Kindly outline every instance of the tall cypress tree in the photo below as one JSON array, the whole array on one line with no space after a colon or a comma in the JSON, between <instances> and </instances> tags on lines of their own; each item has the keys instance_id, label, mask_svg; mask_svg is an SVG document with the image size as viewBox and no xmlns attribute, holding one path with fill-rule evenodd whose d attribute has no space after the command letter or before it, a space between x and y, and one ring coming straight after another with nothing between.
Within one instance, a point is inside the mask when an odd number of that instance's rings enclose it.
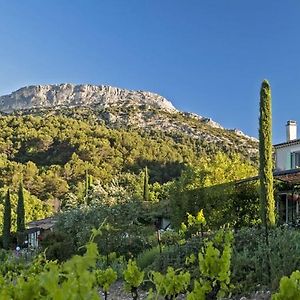
<instances>
[{"instance_id":1,"label":"tall cypress tree","mask_svg":"<svg viewBox=\"0 0 300 300\"><path fill-rule=\"evenodd\" d=\"M272 150L272 127L271 104L271 89L269 84L267 80L263 80L260 92L260 107L259 130L259 156L260 162L259 166L260 188L260 206L262 223L266 226L275 226L275 207L273 189L273 173Z\"/></svg>"},{"instance_id":2,"label":"tall cypress tree","mask_svg":"<svg viewBox=\"0 0 300 300\"><path fill-rule=\"evenodd\" d=\"M92 185L93 179L92 175L89 175L87 169L85 172L85 193L84 197L86 204L89 204L90 200L89 198L90 198L89 196Z\"/></svg>"},{"instance_id":3,"label":"tall cypress tree","mask_svg":"<svg viewBox=\"0 0 300 300\"><path fill-rule=\"evenodd\" d=\"M85 172L85 197L88 197L89 187L90 189L89 180L89 175L87 169Z\"/></svg>"},{"instance_id":4,"label":"tall cypress tree","mask_svg":"<svg viewBox=\"0 0 300 300\"><path fill-rule=\"evenodd\" d=\"M10 192L8 188L8 190L5 199L4 209L3 222L3 230L2 234L3 246L4 249L9 249L10 244L11 232L11 209Z\"/></svg>"},{"instance_id":5,"label":"tall cypress tree","mask_svg":"<svg viewBox=\"0 0 300 300\"><path fill-rule=\"evenodd\" d=\"M143 200L145 201L149 201L149 179L147 166L146 165L144 172L144 179L143 196Z\"/></svg>"},{"instance_id":6,"label":"tall cypress tree","mask_svg":"<svg viewBox=\"0 0 300 300\"><path fill-rule=\"evenodd\" d=\"M24 198L24 190L22 180L19 185L18 195L17 214L17 232L21 232L20 233L25 231L25 217Z\"/></svg>"}]
</instances>

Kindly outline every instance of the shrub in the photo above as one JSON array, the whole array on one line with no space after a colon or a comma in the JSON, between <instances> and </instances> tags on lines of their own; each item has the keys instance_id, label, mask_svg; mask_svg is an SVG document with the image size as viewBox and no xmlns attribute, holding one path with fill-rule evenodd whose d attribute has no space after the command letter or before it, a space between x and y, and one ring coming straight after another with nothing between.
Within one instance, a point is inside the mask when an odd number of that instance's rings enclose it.
<instances>
[{"instance_id":1,"label":"shrub","mask_svg":"<svg viewBox=\"0 0 300 300\"><path fill-rule=\"evenodd\" d=\"M186 258L193 254L197 257L199 251L203 245L203 239L199 236L195 236L187 241L184 245L175 245L165 248L161 255L157 256L154 261L149 268L155 271L159 271L163 273L167 272L168 265L174 267L174 269L187 268L186 263ZM192 278L193 278L199 275L199 271L196 263L188 266L190 267L188 269L191 274Z\"/></svg>"},{"instance_id":2,"label":"shrub","mask_svg":"<svg viewBox=\"0 0 300 300\"><path fill-rule=\"evenodd\" d=\"M282 228L275 228L270 230L269 235L271 271L271 282L269 282L267 274L266 257L266 253L268 250L265 243L263 230L255 228L246 228L238 231L235 235L235 242L232 263L232 281L236 288L236 292L249 292L266 287L273 290L278 288L279 281L282 276L291 274L295 270L300 268L300 232L294 229Z\"/></svg>"},{"instance_id":3,"label":"shrub","mask_svg":"<svg viewBox=\"0 0 300 300\"><path fill-rule=\"evenodd\" d=\"M53 260L64 261L70 258L74 252L74 246L72 243L72 239L70 239L67 235L63 233L58 231L53 231L55 232L51 232L47 233L41 243L42 248L45 249L46 258L49 260Z\"/></svg>"},{"instance_id":4,"label":"shrub","mask_svg":"<svg viewBox=\"0 0 300 300\"><path fill-rule=\"evenodd\" d=\"M143 270L147 267L151 265L154 261L160 254L160 250L159 247L154 247L150 249L148 249L139 254L137 258L137 265Z\"/></svg>"},{"instance_id":5,"label":"shrub","mask_svg":"<svg viewBox=\"0 0 300 300\"><path fill-rule=\"evenodd\" d=\"M161 241L162 245L166 246L177 245L180 241L182 238L178 232L170 230L165 230L167 231L162 232L161 237Z\"/></svg>"}]
</instances>

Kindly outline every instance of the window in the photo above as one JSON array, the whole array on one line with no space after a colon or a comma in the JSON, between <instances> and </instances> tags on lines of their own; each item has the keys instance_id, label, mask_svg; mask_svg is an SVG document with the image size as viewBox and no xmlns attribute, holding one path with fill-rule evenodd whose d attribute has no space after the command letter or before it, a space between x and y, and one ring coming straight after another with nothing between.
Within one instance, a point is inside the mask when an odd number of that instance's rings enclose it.
<instances>
[{"instance_id":1,"label":"window","mask_svg":"<svg viewBox=\"0 0 300 300\"><path fill-rule=\"evenodd\" d=\"M296 152L292 152L291 155L291 168L293 169L300 168L300 151Z\"/></svg>"}]
</instances>

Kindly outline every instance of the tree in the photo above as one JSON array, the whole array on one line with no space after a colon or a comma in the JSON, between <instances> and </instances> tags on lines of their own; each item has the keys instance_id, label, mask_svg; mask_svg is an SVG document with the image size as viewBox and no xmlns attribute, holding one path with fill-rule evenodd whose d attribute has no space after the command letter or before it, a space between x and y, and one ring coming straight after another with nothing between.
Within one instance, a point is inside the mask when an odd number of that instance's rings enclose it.
<instances>
[{"instance_id":1,"label":"tree","mask_svg":"<svg viewBox=\"0 0 300 300\"><path fill-rule=\"evenodd\" d=\"M147 166L146 165L144 172L144 181L143 196L143 200L145 201L149 201L149 182L148 184L149 179Z\"/></svg>"},{"instance_id":2,"label":"tree","mask_svg":"<svg viewBox=\"0 0 300 300\"><path fill-rule=\"evenodd\" d=\"M22 180L19 185L18 195L17 214L17 232L19 232L20 233L25 231L25 217L24 198L24 190Z\"/></svg>"},{"instance_id":3,"label":"tree","mask_svg":"<svg viewBox=\"0 0 300 300\"><path fill-rule=\"evenodd\" d=\"M260 92L260 107L259 130L259 167L260 189L260 206L262 223L266 226L275 226L275 207L273 189L273 176L272 153L272 128L271 105L271 91L270 86L267 80L263 80Z\"/></svg>"},{"instance_id":4,"label":"tree","mask_svg":"<svg viewBox=\"0 0 300 300\"><path fill-rule=\"evenodd\" d=\"M85 197L88 197L90 189L91 189L92 183L92 175L89 175L87 169L85 172Z\"/></svg>"},{"instance_id":5,"label":"tree","mask_svg":"<svg viewBox=\"0 0 300 300\"><path fill-rule=\"evenodd\" d=\"M8 189L6 194L4 207L3 226L2 238L3 240L3 248L5 249L9 249L10 244L11 226L11 206L10 193L9 189Z\"/></svg>"}]
</instances>

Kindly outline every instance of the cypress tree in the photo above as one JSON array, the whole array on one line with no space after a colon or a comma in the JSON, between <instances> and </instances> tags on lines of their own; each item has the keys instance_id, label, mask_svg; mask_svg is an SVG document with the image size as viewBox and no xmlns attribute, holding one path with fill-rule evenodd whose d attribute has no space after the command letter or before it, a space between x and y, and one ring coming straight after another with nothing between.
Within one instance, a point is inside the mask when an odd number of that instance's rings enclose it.
<instances>
[{"instance_id":1,"label":"cypress tree","mask_svg":"<svg viewBox=\"0 0 300 300\"><path fill-rule=\"evenodd\" d=\"M11 226L11 209L10 192L8 188L8 190L5 199L4 209L3 222L3 230L2 234L3 246L4 249L9 249L10 244Z\"/></svg>"},{"instance_id":2,"label":"cypress tree","mask_svg":"<svg viewBox=\"0 0 300 300\"><path fill-rule=\"evenodd\" d=\"M17 214L17 232L21 232L20 233L25 231L25 217L24 198L24 190L22 180L19 185L18 195Z\"/></svg>"},{"instance_id":3,"label":"cypress tree","mask_svg":"<svg viewBox=\"0 0 300 300\"><path fill-rule=\"evenodd\" d=\"M149 179L147 166L146 165L144 172L144 179L143 196L143 200L145 201L149 201L149 185L148 181Z\"/></svg>"},{"instance_id":4,"label":"cypress tree","mask_svg":"<svg viewBox=\"0 0 300 300\"><path fill-rule=\"evenodd\" d=\"M272 152L272 128L271 105L271 89L269 84L267 80L263 80L260 92L260 107L259 130L259 158L260 162L259 167L260 189L260 206L262 223L263 223L265 227L275 225L275 207L273 189L273 175Z\"/></svg>"},{"instance_id":5,"label":"cypress tree","mask_svg":"<svg viewBox=\"0 0 300 300\"><path fill-rule=\"evenodd\" d=\"M87 169L85 172L85 194L84 196L86 204L89 204L90 200L89 197L89 193L91 189L92 185L93 178L92 175L89 175Z\"/></svg>"},{"instance_id":6,"label":"cypress tree","mask_svg":"<svg viewBox=\"0 0 300 300\"><path fill-rule=\"evenodd\" d=\"M85 174L85 197L88 197L89 187L90 189L89 176L88 172L86 169Z\"/></svg>"}]
</instances>

